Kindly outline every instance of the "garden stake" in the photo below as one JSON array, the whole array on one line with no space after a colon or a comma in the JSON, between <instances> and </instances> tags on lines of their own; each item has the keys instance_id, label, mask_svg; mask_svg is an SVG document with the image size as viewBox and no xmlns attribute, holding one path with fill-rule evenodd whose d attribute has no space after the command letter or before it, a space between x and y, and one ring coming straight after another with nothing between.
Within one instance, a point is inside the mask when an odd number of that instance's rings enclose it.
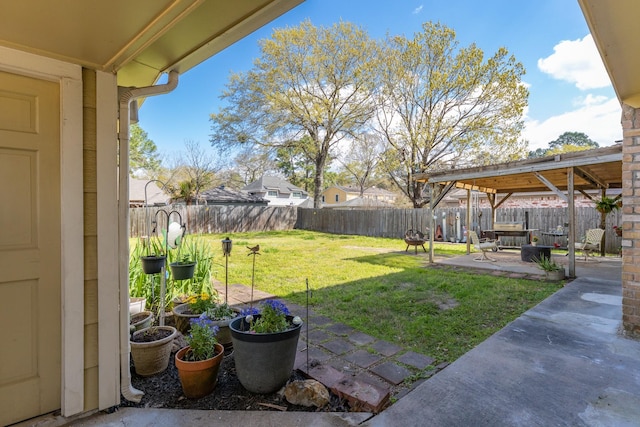
<instances>
[{"instance_id":1,"label":"garden stake","mask_svg":"<svg viewBox=\"0 0 640 427\"><path fill-rule=\"evenodd\" d=\"M310 349L309 345L310 343L309 338L310 340L309 331L309 299L310 295L309 282L307 277L306 279L306 291L307 289L306 296L306 331L307 343L306 360L307 374L309 374L310 367L309 362L309 357Z\"/></svg>"},{"instance_id":2,"label":"garden stake","mask_svg":"<svg viewBox=\"0 0 640 427\"><path fill-rule=\"evenodd\" d=\"M261 246L257 245L253 247L247 247L250 251L248 255L253 255L253 259L252 278L251 293L250 304L250 308L254 307L253 306L254 283L255 273L255 255L260 255L259 251L260 247Z\"/></svg>"}]
</instances>

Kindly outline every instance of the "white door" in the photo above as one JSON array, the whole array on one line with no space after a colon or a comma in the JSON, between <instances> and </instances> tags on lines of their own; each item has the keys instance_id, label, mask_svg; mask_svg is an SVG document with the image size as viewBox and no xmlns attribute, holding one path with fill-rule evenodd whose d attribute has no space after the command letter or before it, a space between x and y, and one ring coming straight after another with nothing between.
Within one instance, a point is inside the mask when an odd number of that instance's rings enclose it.
<instances>
[{"instance_id":1,"label":"white door","mask_svg":"<svg viewBox=\"0 0 640 427\"><path fill-rule=\"evenodd\" d=\"M0 346L0 426L57 410L61 405L61 335L60 140L60 96L58 83L0 72L0 303L0 323L3 333Z\"/></svg>"}]
</instances>

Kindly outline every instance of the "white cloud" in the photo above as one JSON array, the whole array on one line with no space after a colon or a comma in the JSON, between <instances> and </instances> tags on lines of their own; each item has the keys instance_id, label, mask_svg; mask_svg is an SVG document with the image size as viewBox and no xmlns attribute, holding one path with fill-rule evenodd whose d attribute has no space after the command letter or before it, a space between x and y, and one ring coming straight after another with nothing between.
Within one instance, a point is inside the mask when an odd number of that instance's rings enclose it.
<instances>
[{"instance_id":1,"label":"white cloud","mask_svg":"<svg viewBox=\"0 0 640 427\"><path fill-rule=\"evenodd\" d=\"M562 41L554 47L554 53L546 58L542 58L538 60L538 68L544 73L548 74L555 79L562 80L575 84L578 89L582 90L586 90L606 87L611 85L611 83L591 35L590 34L581 39L570 41Z\"/></svg>"},{"instance_id":2,"label":"white cloud","mask_svg":"<svg viewBox=\"0 0 640 427\"><path fill-rule=\"evenodd\" d=\"M601 146L611 145L617 140L622 140L621 115L621 108L617 98L597 97L589 95L576 101L577 109L547 119L543 121L533 120L529 118L525 118L525 128L522 136L529 141L529 149L534 150L538 148L547 148L549 143L565 132L580 132L584 133Z\"/></svg>"},{"instance_id":3,"label":"white cloud","mask_svg":"<svg viewBox=\"0 0 640 427\"><path fill-rule=\"evenodd\" d=\"M413 10L412 14L418 14L422 11L423 7L423 5L420 5L420 6Z\"/></svg>"}]
</instances>

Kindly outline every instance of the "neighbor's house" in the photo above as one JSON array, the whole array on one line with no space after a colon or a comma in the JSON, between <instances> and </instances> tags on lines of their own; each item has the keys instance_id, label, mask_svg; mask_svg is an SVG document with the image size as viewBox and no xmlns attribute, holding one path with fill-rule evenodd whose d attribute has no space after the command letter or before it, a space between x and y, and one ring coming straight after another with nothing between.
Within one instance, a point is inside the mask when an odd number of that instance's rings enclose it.
<instances>
[{"instance_id":1,"label":"neighbor's house","mask_svg":"<svg viewBox=\"0 0 640 427\"><path fill-rule=\"evenodd\" d=\"M264 176L242 188L242 191L250 195L263 198L269 201L269 206L297 206L303 204L308 198L308 192L292 184L285 180L271 176Z\"/></svg>"},{"instance_id":2,"label":"neighbor's house","mask_svg":"<svg viewBox=\"0 0 640 427\"><path fill-rule=\"evenodd\" d=\"M44 0L3 1L0 13L0 175L4 178L0 198L6 202L0 210L0 276L0 300L6 302L0 314L4 332L0 353L0 425L6 425L56 411L65 417L110 408L120 403L121 392L125 399L139 401L144 393L132 387L130 379L128 291L129 121L144 98L174 90L182 74L302 2L298 0L257 0L234 2L223 0L106 0L59 2ZM157 84L163 74L170 75L164 84Z\"/></svg>"},{"instance_id":3,"label":"neighbor's house","mask_svg":"<svg viewBox=\"0 0 640 427\"><path fill-rule=\"evenodd\" d=\"M398 196L394 193L374 186L366 189L361 196L359 188L346 186L332 186L323 191L322 196L322 201L325 205L329 205L347 202L353 199L360 198L368 200L376 201L392 205L396 202Z\"/></svg>"},{"instance_id":4,"label":"neighbor's house","mask_svg":"<svg viewBox=\"0 0 640 427\"><path fill-rule=\"evenodd\" d=\"M223 186L221 186L201 192L199 198L199 204L204 205L242 206L267 206L269 201L260 197L251 195L244 192L230 189Z\"/></svg>"},{"instance_id":5,"label":"neighbor's house","mask_svg":"<svg viewBox=\"0 0 640 427\"><path fill-rule=\"evenodd\" d=\"M129 206L132 207L157 206L162 206L167 205L170 201L170 196L163 191L158 185L158 182L154 180L145 180L133 178L129 178Z\"/></svg>"}]
</instances>

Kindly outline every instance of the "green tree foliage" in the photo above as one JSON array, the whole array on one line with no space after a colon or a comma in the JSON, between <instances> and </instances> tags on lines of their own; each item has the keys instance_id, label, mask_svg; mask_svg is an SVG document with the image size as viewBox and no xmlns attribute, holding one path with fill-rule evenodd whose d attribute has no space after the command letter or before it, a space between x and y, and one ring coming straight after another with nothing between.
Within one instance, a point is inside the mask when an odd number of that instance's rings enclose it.
<instances>
[{"instance_id":1,"label":"green tree foliage","mask_svg":"<svg viewBox=\"0 0 640 427\"><path fill-rule=\"evenodd\" d=\"M491 57L485 59L483 51L473 44L461 48L456 40L454 31L441 24L425 23L422 32L414 35L412 40L399 35L388 38L383 56L384 64L382 73L383 89L379 94L378 128L389 145L383 157L384 164L398 188L412 201L414 207L422 207L429 201L423 196L424 184L413 181L413 174L447 168L492 163L524 157L526 143L519 138L523 125L522 111L527 104L528 91L520 80L525 72L523 66L502 47Z\"/></svg>"},{"instance_id":2,"label":"green tree foliage","mask_svg":"<svg viewBox=\"0 0 640 427\"><path fill-rule=\"evenodd\" d=\"M321 192L324 187L324 172L330 161L330 154L338 142L346 136L356 132L365 125L374 112L373 96L376 88L377 69L375 63L377 45L364 30L350 23L341 22L328 27L317 27L306 21L295 27L274 30L271 39L261 41L261 54L250 71L232 75L222 96L229 103L217 113L211 115L212 128L211 143L222 153L243 144L254 144L272 147L283 147L295 144L314 168L314 206L321 207Z\"/></svg>"},{"instance_id":3,"label":"green tree foliage","mask_svg":"<svg viewBox=\"0 0 640 427\"><path fill-rule=\"evenodd\" d=\"M533 158L543 157L553 155L570 152L582 151L599 147L599 144L588 137L585 133L579 132L565 132L555 140L548 143L548 148L539 148L534 151L530 151L528 157Z\"/></svg>"},{"instance_id":4,"label":"green tree foliage","mask_svg":"<svg viewBox=\"0 0 640 427\"><path fill-rule=\"evenodd\" d=\"M276 157L275 162L278 170L288 182L303 189L309 193L314 186L314 168L301 148L306 143L310 143L310 141L300 141L287 146L279 147L276 151ZM309 139L306 135L303 139Z\"/></svg>"},{"instance_id":5,"label":"green tree foliage","mask_svg":"<svg viewBox=\"0 0 640 427\"><path fill-rule=\"evenodd\" d=\"M150 178L156 175L160 169L161 162L157 151L157 147L153 141L148 138L148 134L137 124L132 124L130 127L129 149L130 153L130 167L129 172L130 176L138 176Z\"/></svg>"}]
</instances>

